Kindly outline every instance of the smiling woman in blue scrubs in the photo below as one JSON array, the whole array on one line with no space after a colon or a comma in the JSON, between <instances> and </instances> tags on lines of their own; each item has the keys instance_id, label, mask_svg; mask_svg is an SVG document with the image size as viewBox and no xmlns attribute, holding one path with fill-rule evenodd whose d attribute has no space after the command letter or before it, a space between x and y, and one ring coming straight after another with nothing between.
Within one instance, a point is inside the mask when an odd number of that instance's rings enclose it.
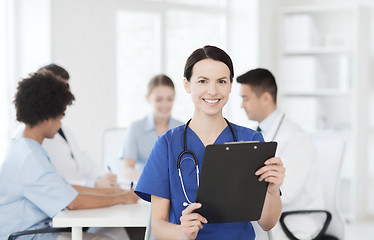
<instances>
[{"instance_id":1,"label":"smiling woman in blue scrubs","mask_svg":"<svg viewBox=\"0 0 374 240\"><path fill-rule=\"evenodd\" d=\"M185 126L181 126L168 131L157 140L146 164L135 191L140 197L152 203L152 232L157 239L254 239L255 235L250 222L217 223L211 224L201 215L192 211L201 207L201 203L193 203L186 206L185 202L194 201L198 187L197 182L197 174L192 154L184 154L181 159L180 164L181 173L183 178L183 186L178 173L177 158L184 149L184 132ZM240 141L263 141L262 135L250 129L233 124L231 124L232 130L222 115L222 109L227 102L231 91L233 76L233 68L231 59L223 50L212 46L207 46L194 51L187 60L184 72L184 85L186 92L190 94L195 107L193 116L186 130L187 149L195 153L200 169L202 164L205 147L210 144L218 144L234 141L234 135ZM277 223L281 210L281 206L279 188L284 178L284 169L280 158L272 158L265 161L265 166L255 173L259 176L259 180L269 182L267 193L261 218L258 222L264 230L269 230Z\"/></svg>"}]
</instances>

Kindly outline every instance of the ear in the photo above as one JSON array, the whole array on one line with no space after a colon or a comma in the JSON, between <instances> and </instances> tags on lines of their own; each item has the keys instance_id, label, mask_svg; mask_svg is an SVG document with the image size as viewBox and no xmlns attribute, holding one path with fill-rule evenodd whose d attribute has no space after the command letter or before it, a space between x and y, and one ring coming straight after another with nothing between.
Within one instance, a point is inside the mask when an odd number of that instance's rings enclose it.
<instances>
[{"instance_id":1,"label":"ear","mask_svg":"<svg viewBox=\"0 0 374 240\"><path fill-rule=\"evenodd\" d=\"M189 95L191 92L190 87L190 83L185 77L183 81L185 90Z\"/></svg>"},{"instance_id":2,"label":"ear","mask_svg":"<svg viewBox=\"0 0 374 240\"><path fill-rule=\"evenodd\" d=\"M41 121L42 125L46 126L47 125L49 124L50 120L51 119L45 119L47 120L43 120Z\"/></svg>"},{"instance_id":3,"label":"ear","mask_svg":"<svg viewBox=\"0 0 374 240\"><path fill-rule=\"evenodd\" d=\"M270 93L268 92L264 92L261 97L262 97L264 101L266 104L270 104L273 103L273 99Z\"/></svg>"}]
</instances>

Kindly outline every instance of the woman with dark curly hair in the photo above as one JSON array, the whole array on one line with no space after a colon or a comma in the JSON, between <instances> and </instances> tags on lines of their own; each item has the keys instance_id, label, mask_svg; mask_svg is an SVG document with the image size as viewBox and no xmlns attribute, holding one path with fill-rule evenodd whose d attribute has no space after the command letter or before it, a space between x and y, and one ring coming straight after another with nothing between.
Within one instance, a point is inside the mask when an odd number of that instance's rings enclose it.
<instances>
[{"instance_id":1,"label":"woman with dark curly hair","mask_svg":"<svg viewBox=\"0 0 374 240\"><path fill-rule=\"evenodd\" d=\"M110 173L104 173L104 170L99 169L98 165L87 151L81 147L77 140L73 131L63 123L54 138L46 139L44 140L42 145L47 152L58 173L63 177L71 184L77 184L92 187L94 186L100 188L116 188L120 186L117 183L117 175ZM68 83L70 76L66 69L56 64L52 63L40 68L38 72L50 72Z\"/></svg>"},{"instance_id":2,"label":"woman with dark curly hair","mask_svg":"<svg viewBox=\"0 0 374 240\"><path fill-rule=\"evenodd\" d=\"M73 209L82 209L102 207L118 204L135 203L139 198L131 191L124 191L120 189L100 188L89 188L81 186L71 186L57 173L47 153L41 145L44 139L54 137L61 125L61 120L64 115L67 106L72 104L74 96L70 91L69 85L48 72L33 74L19 83L15 97L16 116L18 121L22 122L26 125L22 138L12 140L0 171L0 239L7 239L10 234L17 231L37 229L48 226L52 217L64 208ZM55 233L32 236L24 239L70 239ZM102 235L86 233L85 239L113 239Z\"/></svg>"}]
</instances>

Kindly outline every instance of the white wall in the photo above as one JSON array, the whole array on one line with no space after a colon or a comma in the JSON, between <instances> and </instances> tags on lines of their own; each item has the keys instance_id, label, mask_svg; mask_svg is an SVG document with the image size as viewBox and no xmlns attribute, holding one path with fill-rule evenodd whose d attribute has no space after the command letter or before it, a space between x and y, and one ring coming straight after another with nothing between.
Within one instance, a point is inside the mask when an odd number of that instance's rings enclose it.
<instances>
[{"instance_id":1,"label":"white wall","mask_svg":"<svg viewBox=\"0 0 374 240\"><path fill-rule=\"evenodd\" d=\"M116 71L115 67L116 61L115 6L115 1L95 0L79 0L81 1L67 0L61 1L57 0L53 0L51 13L52 23L52 61L65 67L69 72L71 76L70 84L76 99L73 106L69 108L66 113L66 118L62 121L75 132L79 142L93 157L96 161L100 161L100 140L102 131L106 128L115 126L116 120Z\"/></svg>"},{"instance_id":2,"label":"white wall","mask_svg":"<svg viewBox=\"0 0 374 240\"><path fill-rule=\"evenodd\" d=\"M102 131L106 128L116 126L116 120L116 35L115 14L116 6L124 6L120 1L90 0L75 1L71 0L52 0L51 9L52 53L52 61L65 67L71 75L70 85L76 97L74 105L67 110L66 117L63 121L75 132L79 143L93 156L96 161L100 161L100 140ZM228 52L232 56L235 67L236 76L252 68L257 66L257 30L256 13L257 1L246 1L237 0L228 2L233 10L227 27L229 31L228 42ZM240 107L241 101L238 90L238 85L234 83L230 104L225 108L226 116L233 122L247 125L249 121ZM129 84L137 84L129 79Z\"/></svg>"},{"instance_id":3,"label":"white wall","mask_svg":"<svg viewBox=\"0 0 374 240\"><path fill-rule=\"evenodd\" d=\"M229 120L237 124L249 127L254 127L258 124L250 121L249 121L243 109L241 109L241 98L239 93L240 85L236 81L236 77L254 68L258 67L259 48L258 47L258 1L248 1L233 0L228 1L231 11L229 16L228 35L228 50L234 65L234 81L231 94L230 95L230 100L227 104L225 113Z\"/></svg>"},{"instance_id":4,"label":"white wall","mask_svg":"<svg viewBox=\"0 0 374 240\"><path fill-rule=\"evenodd\" d=\"M302 1L298 0L264 0L260 2L260 16L259 20L260 30L260 44L259 42L260 52L259 61L262 66L274 70L275 76L280 75L277 71L277 59L280 54L279 51L280 47L276 45L280 43L280 33L277 33L279 27L277 23L280 8L286 6L295 6L317 4L327 4L336 3L337 5L350 2L357 3L373 3L373 1L365 0L367 1L360 0L356 1L346 0L339 1L331 0L306 0ZM364 145L359 145L364 148L357 151L356 157L354 160L354 167L358 170L355 171L350 168L347 170L351 171L354 176L361 176L354 179L355 191L348 197L345 191L341 193L341 202L352 197L356 200L350 207L354 210L352 218L361 219L372 217L373 217L373 212L372 201L374 198L374 191L367 189L373 189L368 186L367 181L362 180L371 175L367 169L368 163L373 162L374 151L370 150L370 144L366 149ZM359 135L356 140L368 136L361 131L368 130L371 134L371 139L374 139L374 128L366 129L361 126L366 126L367 117L366 115L366 101L359 100L365 104L358 104L353 109L359 109L360 121L354 126L360 125L360 130ZM374 32L371 32L372 37L371 41L371 49L366 49L371 52L371 66L373 66L374 54L373 50L374 42ZM366 75L359 78L360 82L359 86L366 86L365 79L367 78ZM366 150L371 152L371 159L367 158ZM373 89L374 85L372 80L371 83L371 94L373 95L374 90ZM372 181L370 186L374 186L374 178L371 176ZM366 89L362 89L361 93L366 93ZM374 73L371 69L371 79ZM282 85L280 83L278 88L282 89ZM360 97L364 98L369 97L365 95ZM371 163L372 168L374 169L374 164ZM345 117L349 118L352 117L348 115ZM370 113L372 108L368 108ZM358 149L359 149L359 146L354 146ZM371 194L372 198L368 199ZM371 208L371 212L367 211ZM372 101L372 107L374 104ZM354 141L354 144L358 141ZM373 18L371 22L373 23ZM370 44L365 44L366 46Z\"/></svg>"}]
</instances>

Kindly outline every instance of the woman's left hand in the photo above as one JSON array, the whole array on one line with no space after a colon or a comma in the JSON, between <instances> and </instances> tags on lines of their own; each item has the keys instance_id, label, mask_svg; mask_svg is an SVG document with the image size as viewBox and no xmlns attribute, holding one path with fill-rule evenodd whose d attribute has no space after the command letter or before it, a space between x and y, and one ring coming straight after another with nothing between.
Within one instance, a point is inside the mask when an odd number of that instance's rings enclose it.
<instances>
[{"instance_id":1,"label":"woman's left hand","mask_svg":"<svg viewBox=\"0 0 374 240\"><path fill-rule=\"evenodd\" d=\"M259 169L255 174L259 177L259 181L265 181L269 183L267 191L270 193L274 193L279 192L279 189L283 182L285 175L285 169L283 166L281 159L278 157L274 157L265 161L265 166Z\"/></svg>"},{"instance_id":2,"label":"woman's left hand","mask_svg":"<svg viewBox=\"0 0 374 240\"><path fill-rule=\"evenodd\" d=\"M108 173L98 179L95 183L95 187L102 188L117 188L121 187L117 184L117 175L115 174Z\"/></svg>"}]
</instances>

